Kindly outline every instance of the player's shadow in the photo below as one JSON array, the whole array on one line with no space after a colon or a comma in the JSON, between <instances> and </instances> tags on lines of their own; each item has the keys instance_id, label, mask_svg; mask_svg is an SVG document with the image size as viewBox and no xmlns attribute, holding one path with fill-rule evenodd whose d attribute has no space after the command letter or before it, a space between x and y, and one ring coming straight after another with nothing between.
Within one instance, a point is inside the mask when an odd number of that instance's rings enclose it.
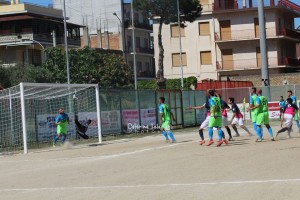
<instances>
[{"instance_id":1,"label":"player's shadow","mask_svg":"<svg viewBox=\"0 0 300 200\"><path fill-rule=\"evenodd\" d=\"M237 139L233 141L230 141L228 146L240 146L249 144L250 139L241 139L237 140Z\"/></svg>"},{"instance_id":2,"label":"player's shadow","mask_svg":"<svg viewBox=\"0 0 300 200\"><path fill-rule=\"evenodd\" d=\"M194 141L192 140L187 140L183 141L178 142L177 140L177 143L186 143Z\"/></svg>"}]
</instances>

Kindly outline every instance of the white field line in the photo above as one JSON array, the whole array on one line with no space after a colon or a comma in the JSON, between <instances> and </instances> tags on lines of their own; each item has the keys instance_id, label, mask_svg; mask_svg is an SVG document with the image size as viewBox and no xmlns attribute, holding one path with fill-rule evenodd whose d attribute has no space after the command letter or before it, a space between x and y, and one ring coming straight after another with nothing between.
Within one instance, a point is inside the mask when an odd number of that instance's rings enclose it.
<instances>
[{"instance_id":1,"label":"white field line","mask_svg":"<svg viewBox=\"0 0 300 200\"><path fill-rule=\"evenodd\" d=\"M51 191L82 190L91 190L112 189L121 189L136 188L140 188L161 187L191 187L198 186L223 185L236 185L253 184L274 183L293 183L300 182L300 179L280 179L276 180L263 180L241 181L233 181L213 182L187 183L167 184L145 185L127 185L121 186L123 185L115 186L87 186L63 187L35 188L18 188L4 189L0 189L0 192L34 192L47 191Z\"/></svg>"},{"instance_id":2,"label":"white field line","mask_svg":"<svg viewBox=\"0 0 300 200\"><path fill-rule=\"evenodd\" d=\"M6 161L4 162L27 162L46 161L59 161L82 160L101 160L115 158L132 155L146 152L169 148L176 146L183 145L183 144L192 143L190 142L186 142L184 143L177 143L164 146L151 148L144 149L127 152L115 154L99 156L85 156L70 158L61 158L43 159L25 160ZM194 140L193 142L195 142Z\"/></svg>"}]
</instances>

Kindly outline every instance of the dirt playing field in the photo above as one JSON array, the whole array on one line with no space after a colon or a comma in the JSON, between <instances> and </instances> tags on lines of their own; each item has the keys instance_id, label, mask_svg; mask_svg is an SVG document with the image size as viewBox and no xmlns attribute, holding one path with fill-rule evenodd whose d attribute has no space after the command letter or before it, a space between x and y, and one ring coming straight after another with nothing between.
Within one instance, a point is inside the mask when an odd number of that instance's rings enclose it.
<instances>
[{"instance_id":1,"label":"dirt playing field","mask_svg":"<svg viewBox=\"0 0 300 200\"><path fill-rule=\"evenodd\" d=\"M197 145L198 139L197 127L174 132L178 142L174 144L166 144L162 135L149 136L136 139L130 139L108 142L101 145L94 144L60 147L31 152L25 156L21 154L10 156L4 156L0 158L0 199L7 200L11 199L34 200L113 200L117 199L128 200L160 200L170 199L175 200L208 199L249 200L264 199L268 200L275 199L300 199L300 134L294 126L293 139L286 139L286 134L282 134L275 142L270 141L266 129L264 129L265 140L261 143L255 143L255 137L250 137L241 131L242 135L226 146L216 147L216 143L210 147ZM278 130L280 126L273 126L274 132Z\"/></svg>"}]
</instances>

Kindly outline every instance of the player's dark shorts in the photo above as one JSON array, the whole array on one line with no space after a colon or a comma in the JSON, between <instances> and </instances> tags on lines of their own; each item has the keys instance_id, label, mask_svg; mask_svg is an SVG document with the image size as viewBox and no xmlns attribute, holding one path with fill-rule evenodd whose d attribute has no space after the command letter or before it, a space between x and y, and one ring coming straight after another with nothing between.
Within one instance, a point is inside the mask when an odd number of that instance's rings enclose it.
<instances>
[{"instance_id":1,"label":"player's dark shorts","mask_svg":"<svg viewBox=\"0 0 300 200\"><path fill-rule=\"evenodd\" d=\"M283 113L284 109L285 108L280 108L280 113Z\"/></svg>"}]
</instances>

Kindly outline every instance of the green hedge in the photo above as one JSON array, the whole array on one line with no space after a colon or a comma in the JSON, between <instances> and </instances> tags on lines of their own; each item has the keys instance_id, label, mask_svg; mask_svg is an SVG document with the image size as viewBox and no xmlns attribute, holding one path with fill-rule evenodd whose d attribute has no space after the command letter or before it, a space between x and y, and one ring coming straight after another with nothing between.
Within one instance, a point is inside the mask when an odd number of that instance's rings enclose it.
<instances>
[{"instance_id":1,"label":"green hedge","mask_svg":"<svg viewBox=\"0 0 300 200\"><path fill-rule=\"evenodd\" d=\"M157 89L156 80L139 80L138 83L138 89L148 89L155 90ZM170 89L168 90L175 89L180 89L181 85L181 79L167 79L166 82L166 89ZM196 86L197 82L197 78L195 77L187 77L189 78L184 78L184 90L188 90L192 89L189 87L192 85Z\"/></svg>"}]
</instances>

